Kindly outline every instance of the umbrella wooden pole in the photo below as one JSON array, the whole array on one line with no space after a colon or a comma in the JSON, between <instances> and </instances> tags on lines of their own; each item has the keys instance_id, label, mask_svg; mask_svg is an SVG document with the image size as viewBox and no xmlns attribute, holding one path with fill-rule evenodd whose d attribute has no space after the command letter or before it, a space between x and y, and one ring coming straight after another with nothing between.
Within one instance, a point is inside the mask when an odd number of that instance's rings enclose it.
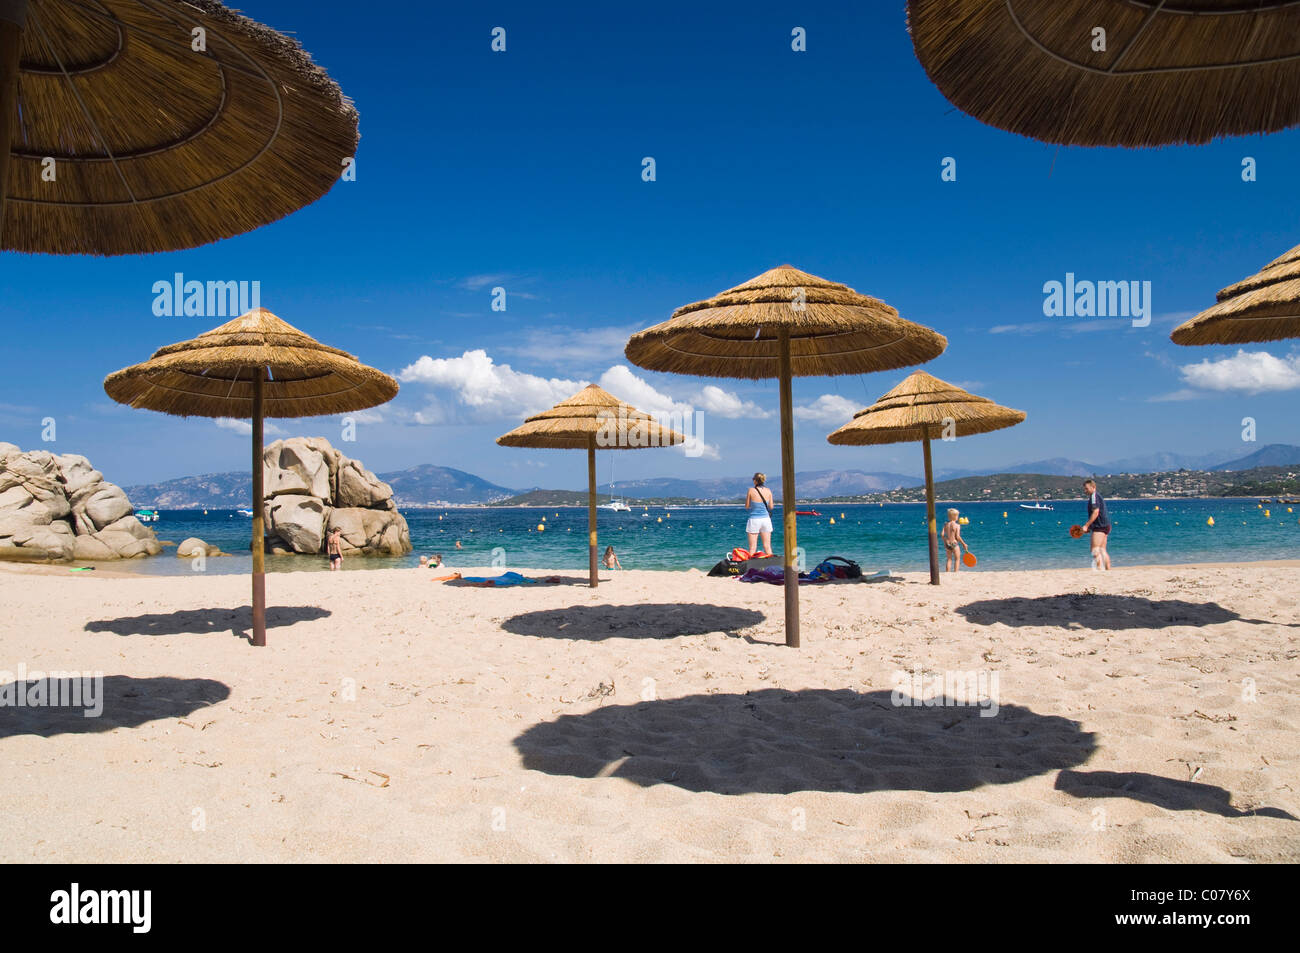
<instances>
[{"instance_id":1,"label":"umbrella wooden pole","mask_svg":"<svg viewBox=\"0 0 1300 953\"><path fill-rule=\"evenodd\" d=\"M17 117L17 92L22 26L25 16L26 0L0 0L0 247L2 247L11 148L15 135L14 123Z\"/></svg>"},{"instance_id":2,"label":"umbrella wooden pole","mask_svg":"<svg viewBox=\"0 0 1300 953\"><path fill-rule=\"evenodd\" d=\"M783 501L783 561L786 644L791 647L800 647L798 591L798 571L796 565L797 529L792 413L792 373L789 330L784 328L780 333L780 413Z\"/></svg>"},{"instance_id":3,"label":"umbrella wooden pole","mask_svg":"<svg viewBox=\"0 0 1300 953\"><path fill-rule=\"evenodd\" d=\"M588 438L588 477L589 499L588 513L589 525L589 560L590 588L598 588L597 496L595 439L594 435Z\"/></svg>"},{"instance_id":4,"label":"umbrella wooden pole","mask_svg":"<svg viewBox=\"0 0 1300 953\"><path fill-rule=\"evenodd\" d=\"M252 543L253 572L252 577L252 592L253 646L266 646L265 610L266 606L264 564L265 549L264 532L263 427L263 388L264 370L259 366L255 372L253 391L252 432L252 472L253 494Z\"/></svg>"},{"instance_id":5,"label":"umbrella wooden pole","mask_svg":"<svg viewBox=\"0 0 1300 953\"><path fill-rule=\"evenodd\" d=\"M940 577L938 563L937 534L934 485L932 467L931 443L927 431L923 437L924 470L928 527L928 537L930 576L930 584L935 585L940 585Z\"/></svg>"}]
</instances>

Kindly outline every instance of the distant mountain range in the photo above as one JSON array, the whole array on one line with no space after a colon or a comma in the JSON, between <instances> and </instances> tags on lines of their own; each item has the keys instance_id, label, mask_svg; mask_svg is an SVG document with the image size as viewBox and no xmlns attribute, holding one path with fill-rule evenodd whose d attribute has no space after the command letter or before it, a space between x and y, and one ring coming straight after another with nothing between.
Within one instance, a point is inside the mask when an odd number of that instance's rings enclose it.
<instances>
[{"instance_id":1,"label":"distant mountain range","mask_svg":"<svg viewBox=\"0 0 1300 953\"><path fill-rule=\"evenodd\" d=\"M1213 472L1244 471L1262 467L1285 467L1300 464L1300 446L1271 443L1243 457L1234 457L1231 450L1197 456L1166 453L1156 453L1100 465L1062 457L1022 463L998 470L937 470L937 480L960 480L1000 474L1037 474L1056 477L1173 472L1181 469ZM461 470L427 464L377 475L393 487L396 503L408 506L442 502L457 504L495 503L535 491L550 492L533 488L511 489ZM180 478L157 483L124 487L134 505L173 509L249 507L251 500L250 474L238 471ZM805 500L884 493L919 486L919 475L854 470L821 470L796 473L798 496ZM631 499L724 500L743 496L753 480L747 475L707 479L657 478L627 480L614 484L614 495ZM768 484L778 498L781 494L781 479L773 473ZM609 484L601 484L600 491L609 493Z\"/></svg>"},{"instance_id":2,"label":"distant mountain range","mask_svg":"<svg viewBox=\"0 0 1300 953\"><path fill-rule=\"evenodd\" d=\"M496 502L514 495L520 491L499 486L462 470L426 464L405 470L376 474L393 488L395 501L400 505L421 505L438 501L459 504ZM251 477L248 471L236 471L175 479L157 483L125 487L125 492L134 505L169 509L226 508L243 508L251 505Z\"/></svg>"},{"instance_id":3,"label":"distant mountain range","mask_svg":"<svg viewBox=\"0 0 1300 953\"><path fill-rule=\"evenodd\" d=\"M133 505L169 509L199 509L204 508L225 509L248 508L252 499L250 472L231 472L184 477L157 483L122 487Z\"/></svg>"},{"instance_id":4,"label":"distant mountain range","mask_svg":"<svg viewBox=\"0 0 1300 953\"><path fill-rule=\"evenodd\" d=\"M1250 470L1257 467L1290 466L1300 463L1300 447L1280 444L1271 444L1263 447L1247 456L1218 465L1205 468L1217 472L1224 471Z\"/></svg>"},{"instance_id":5,"label":"distant mountain range","mask_svg":"<svg viewBox=\"0 0 1300 953\"><path fill-rule=\"evenodd\" d=\"M1246 470L1262 466L1290 466L1300 463L1300 445L1269 444L1245 456L1237 456L1240 450L1226 450L1196 455L1159 452L1102 463L1093 463L1061 457L1015 464L997 469L936 469L936 479L946 480L997 474L1036 474L1071 477L1113 474L1140 474L1176 471L1182 469L1220 472Z\"/></svg>"},{"instance_id":6,"label":"distant mountain range","mask_svg":"<svg viewBox=\"0 0 1300 953\"><path fill-rule=\"evenodd\" d=\"M439 501L454 503L490 503L510 497L521 491L500 486L459 469L426 464L404 470L377 474L380 478L392 486L397 504L421 504Z\"/></svg>"},{"instance_id":7,"label":"distant mountain range","mask_svg":"<svg viewBox=\"0 0 1300 953\"><path fill-rule=\"evenodd\" d=\"M707 479L658 478L619 481L614 488L615 495L641 499L732 499L743 496L752 484L752 475ZM796 471L796 486L800 497L862 494L889 490L914 485L919 481L915 476L883 472L870 473L857 470ZM769 474L767 485L778 498L781 494L781 480L779 474ZM601 484L600 489L608 492L609 484Z\"/></svg>"}]
</instances>

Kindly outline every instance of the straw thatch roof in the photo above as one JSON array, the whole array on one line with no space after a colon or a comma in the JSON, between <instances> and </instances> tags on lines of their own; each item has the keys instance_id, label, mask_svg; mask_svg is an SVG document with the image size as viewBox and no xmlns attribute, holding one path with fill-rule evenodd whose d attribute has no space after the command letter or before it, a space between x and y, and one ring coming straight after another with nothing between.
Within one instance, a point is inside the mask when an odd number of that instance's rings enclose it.
<instances>
[{"instance_id":1,"label":"straw thatch roof","mask_svg":"<svg viewBox=\"0 0 1300 953\"><path fill-rule=\"evenodd\" d=\"M19 121L11 142L0 142L12 152L0 226L0 250L109 255L188 248L242 233L278 219L320 198L341 175L344 158L356 154L358 115L350 102L296 41L209 0L31 0L21 41L18 98ZM206 53L192 50L192 30L200 26L206 31ZM55 181L42 179L46 156L54 158Z\"/></svg>"},{"instance_id":2,"label":"straw thatch roof","mask_svg":"<svg viewBox=\"0 0 1300 953\"><path fill-rule=\"evenodd\" d=\"M652 417L617 399L601 388L593 384L548 410L528 418L521 426L498 438L496 442L503 446L533 448L587 449L594 437L596 449L632 449L680 444L687 439L681 434L660 424Z\"/></svg>"},{"instance_id":3,"label":"straw thatch roof","mask_svg":"<svg viewBox=\"0 0 1300 953\"><path fill-rule=\"evenodd\" d=\"M634 364L649 369L706 376L757 379L779 376L779 332L789 330L793 376L832 375L886 370L923 363L941 354L947 343L943 335L899 317L893 306L838 284L783 264L714 297L678 308L669 320L631 336L624 353Z\"/></svg>"},{"instance_id":4,"label":"straw thatch roof","mask_svg":"<svg viewBox=\"0 0 1300 953\"><path fill-rule=\"evenodd\" d=\"M933 439L943 436L950 420L952 436L964 436L989 432L1015 425L1026 419L1025 412L1003 407L985 398L977 396L918 369L871 406L858 412L853 419L829 435L828 442L839 445L871 445L918 441L927 436Z\"/></svg>"},{"instance_id":5,"label":"straw thatch roof","mask_svg":"<svg viewBox=\"0 0 1300 953\"><path fill-rule=\"evenodd\" d=\"M1110 145L1134 147L1181 143L1204 143L1218 137L1278 131L1300 122L1300 4L1286 0L908 0L908 21L917 57L942 94L956 106L986 124L1052 143L1087 146ZM1094 50L1094 27L1105 29L1105 50Z\"/></svg>"},{"instance_id":6,"label":"straw thatch roof","mask_svg":"<svg viewBox=\"0 0 1300 953\"><path fill-rule=\"evenodd\" d=\"M395 379L361 363L349 353L322 344L260 307L192 340L160 348L149 361L117 371L107 377L103 386L112 399L131 406L182 416L250 418L252 414L254 373L265 368L268 378L263 386L264 418L291 418L349 412L382 404L394 398L399 389Z\"/></svg>"},{"instance_id":7,"label":"straw thatch roof","mask_svg":"<svg viewBox=\"0 0 1300 953\"><path fill-rule=\"evenodd\" d=\"M1217 294L1218 303L1176 328L1170 338L1179 345L1232 344L1269 341L1300 337L1300 245L1270 263L1257 274L1227 287Z\"/></svg>"}]
</instances>

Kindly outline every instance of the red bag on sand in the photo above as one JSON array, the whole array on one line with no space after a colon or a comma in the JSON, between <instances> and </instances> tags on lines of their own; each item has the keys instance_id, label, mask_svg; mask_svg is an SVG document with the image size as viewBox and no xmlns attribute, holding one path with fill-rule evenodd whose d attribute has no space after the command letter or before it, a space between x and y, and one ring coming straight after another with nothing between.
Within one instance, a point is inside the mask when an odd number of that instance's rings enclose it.
<instances>
[{"instance_id":1,"label":"red bag on sand","mask_svg":"<svg viewBox=\"0 0 1300 953\"><path fill-rule=\"evenodd\" d=\"M732 561L737 562L742 562L748 559L753 555L748 550L738 547L731 551L728 558Z\"/></svg>"}]
</instances>

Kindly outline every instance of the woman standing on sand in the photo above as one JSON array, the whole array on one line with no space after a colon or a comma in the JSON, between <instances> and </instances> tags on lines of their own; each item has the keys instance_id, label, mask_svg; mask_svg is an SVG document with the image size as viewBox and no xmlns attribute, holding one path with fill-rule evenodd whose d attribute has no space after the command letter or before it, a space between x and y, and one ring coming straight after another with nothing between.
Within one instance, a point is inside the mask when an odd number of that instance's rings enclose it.
<instances>
[{"instance_id":1,"label":"woman standing on sand","mask_svg":"<svg viewBox=\"0 0 1300 953\"><path fill-rule=\"evenodd\" d=\"M764 473L758 472L753 475L754 486L748 490L745 501L748 516L746 528L749 552L755 553L758 539L761 535L763 553L771 553L771 534L773 529L771 515L774 506L771 491L765 487L766 478Z\"/></svg>"},{"instance_id":2,"label":"woman standing on sand","mask_svg":"<svg viewBox=\"0 0 1300 953\"><path fill-rule=\"evenodd\" d=\"M341 529L336 527L329 532L327 539L327 551L331 571L337 570L341 569L342 561L341 541L342 537Z\"/></svg>"}]
</instances>

